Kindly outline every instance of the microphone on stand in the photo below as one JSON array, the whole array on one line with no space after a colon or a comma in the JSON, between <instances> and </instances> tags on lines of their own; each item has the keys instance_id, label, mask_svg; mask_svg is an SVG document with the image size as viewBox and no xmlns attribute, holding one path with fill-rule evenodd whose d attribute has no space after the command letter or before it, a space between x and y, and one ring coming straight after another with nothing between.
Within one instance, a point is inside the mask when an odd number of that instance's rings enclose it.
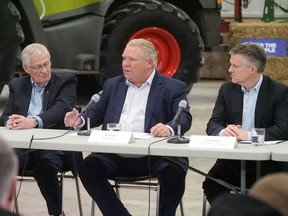
<instances>
[{"instance_id":1,"label":"microphone on stand","mask_svg":"<svg viewBox=\"0 0 288 216\"><path fill-rule=\"evenodd\" d=\"M175 143L177 144L189 143L190 140L189 139L182 136L181 135L181 129L180 116L183 111L187 106L187 101L185 100L181 100L179 103L177 112L173 120L172 125L177 125L177 130L176 137L174 137L170 139L167 140L168 143Z\"/></svg>"},{"instance_id":2,"label":"microphone on stand","mask_svg":"<svg viewBox=\"0 0 288 216\"><path fill-rule=\"evenodd\" d=\"M85 112L86 114L87 110L89 110L92 105L98 102L100 98L99 94L94 94L91 98L91 99L87 105L85 107L80 113L78 117L79 119L79 117L84 115Z\"/></svg>"},{"instance_id":3,"label":"microphone on stand","mask_svg":"<svg viewBox=\"0 0 288 216\"><path fill-rule=\"evenodd\" d=\"M80 113L78 117L78 118L82 116L83 116L83 114L87 112L91 107L93 105L99 101L100 97L98 94L94 94L91 98L90 102L86 105L86 106ZM90 136L91 132L90 125L90 117L87 117L87 130L80 131L76 134L78 135L85 136Z\"/></svg>"},{"instance_id":4,"label":"microphone on stand","mask_svg":"<svg viewBox=\"0 0 288 216\"><path fill-rule=\"evenodd\" d=\"M173 125L174 127L174 125L179 123L179 119L181 114L183 111L187 106L187 101L185 100L181 100L179 103L177 112L174 118L172 123Z\"/></svg>"}]
</instances>

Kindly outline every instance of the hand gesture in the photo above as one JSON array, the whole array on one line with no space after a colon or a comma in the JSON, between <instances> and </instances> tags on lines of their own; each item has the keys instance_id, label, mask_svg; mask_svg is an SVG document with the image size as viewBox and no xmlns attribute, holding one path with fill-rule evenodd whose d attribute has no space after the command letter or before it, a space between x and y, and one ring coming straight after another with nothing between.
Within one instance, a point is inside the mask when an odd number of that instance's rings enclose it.
<instances>
[{"instance_id":1,"label":"hand gesture","mask_svg":"<svg viewBox=\"0 0 288 216\"><path fill-rule=\"evenodd\" d=\"M64 118L64 123L66 127L72 127L79 126L82 122L81 118L79 118L79 113L77 109L75 108L73 108L73 110L69 112L67 112Z\"/></svg>"}]
</instances>

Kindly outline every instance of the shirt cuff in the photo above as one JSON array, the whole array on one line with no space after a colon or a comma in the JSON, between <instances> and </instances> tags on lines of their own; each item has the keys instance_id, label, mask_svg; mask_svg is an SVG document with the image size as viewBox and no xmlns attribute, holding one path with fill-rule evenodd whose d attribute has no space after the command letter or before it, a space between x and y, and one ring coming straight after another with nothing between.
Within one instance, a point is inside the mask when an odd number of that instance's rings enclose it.
<instances>
[{"instance_id":1,"label":"shirt cuff","mask_svg":"<svg viewBox=\"0 0 288 216\"><path fill-rule=\"evenodd\" d=\"M31 118L35 118L38 122L38 124L37 128L43 128L44 127L43 120L38 116L34 116Z\"/></svg>"},{"instance_id":2,"label":"shirt cuff","mask_svg":"<svg viewBox=\"0 0 288 216\"><path fill-rule=\"evenodd\" d=\"M251 141L251 132L248 132L247 130L247 140L250 141Z\"/></svg>"},{"instance_id":3,"label":"shirt cuff","mask_svg":"<svg viewBox=\"0 0 288 216\"><path fill-rule=\"evenodd\" d=\"M218 135L221 136L225 135L224 134L224 130L226 129L222 129L219 133Z\"/></svg>"},{"instance_id":4,"label":"shirt cuff","mask_svg":"<svg viewBox=\"0 0 288 216\"><path fill-rule=\"evenodd\" d=\"M82 116L80 117L82 122L80 125L72 127L74 128L74 130L78 131L84 126L86 122L84 118Z\"/></svg>"},{"instance_id":5,"label":"shirt cuff","mask_svg":"<svg viewBox=\"0 0 288 216\"><path fill-rule=\"evenodd\" d=\"M168 125L164 125L167 127L168 127L171 133L171 136L174 136L175 134L174 130L173 129L173 128Z\"/></svg>"}]
</instances>

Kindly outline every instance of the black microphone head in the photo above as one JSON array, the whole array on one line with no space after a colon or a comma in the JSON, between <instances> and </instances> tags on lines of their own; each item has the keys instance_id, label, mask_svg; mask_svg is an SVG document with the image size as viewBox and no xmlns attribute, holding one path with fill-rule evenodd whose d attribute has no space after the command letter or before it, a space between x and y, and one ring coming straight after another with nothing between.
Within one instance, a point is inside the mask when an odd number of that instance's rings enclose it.
<instances>
[{"instance_id":1,"label":"black microphone head","mask_svg":"<svg viewBox=\"0 0 288 216\"><path fill-rule=\"evenodd\" d=\"M91 100L92 100L96 103L99 101L100 97L98 94L94 94L91 98Z\"/></svg>"},{"instance_id":2,"label":"black microphone head","mask_svg":"<svg viewBox=\"0 0 288 216\"><path fill-rule=\"evenodd\" d=\"M187 101L185 100L181 100L179 103L179 107L183 107L184 110L187 106Z\"/></svg>"}]
</instances>

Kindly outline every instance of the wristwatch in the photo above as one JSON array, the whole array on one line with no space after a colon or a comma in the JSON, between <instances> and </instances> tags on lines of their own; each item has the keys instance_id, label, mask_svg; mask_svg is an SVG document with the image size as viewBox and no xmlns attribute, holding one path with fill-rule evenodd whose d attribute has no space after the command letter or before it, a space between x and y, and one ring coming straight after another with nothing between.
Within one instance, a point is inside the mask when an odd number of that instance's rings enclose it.
<instances>
[{"instance_id":1,"label":"wristwatch","mask_svg":"<svg viewBox=\"0 0 288 216\"><path fill-rule=\"evenodd\" d=\"M34 120L34 124L35 124L34 128L38 128L39 123L37 119L35 117L31 118Z\"/></svg>"}]
</instances>

